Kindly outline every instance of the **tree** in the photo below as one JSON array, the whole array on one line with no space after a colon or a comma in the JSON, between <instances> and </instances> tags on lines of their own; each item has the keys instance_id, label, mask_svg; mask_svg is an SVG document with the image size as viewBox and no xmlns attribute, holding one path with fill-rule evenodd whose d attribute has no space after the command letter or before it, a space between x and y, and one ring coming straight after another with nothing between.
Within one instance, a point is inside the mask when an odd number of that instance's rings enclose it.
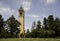
<instances>
[{"instance_id":1,"label":"tree","mask_svg":"<svg viewBox=\"0 0 60 41\"><path fill-rule=\"evenodd\" d=\"M8 19L7 19L6 23L8 26L10 30L9 32L10 32L11 37L17 37L20 30L18 28L20 24L14 17L13 15Z\"/></svg>"},{"instance_id":2,"label":"tree","mask_svg":"<svg viewBox=\"0 0 60 41\"><path fill-rule=\"evenodd\" d=\"M56 17L55 21L54 22L55 26L54 31L56 32L56 36L60 36L60 19Z\"/></svg>"},{"instance_id":3,"label":"tree","mask_svg":"<svg viewBox=\"0 0 60 41\"><path fill-rule=\"evenodd\" d=\"M44 29L48 29L48 21L45 17L43 23L44 26Z\"/></svg>"},{"instance_id":4,"label":"tree","mask_svg":"<svg viewBox=\"0 0 60 41\"><path fill-rule=\"evenodd\" d=\"M41 23L42 22L38 21L37 20L36 29L40 29L41 27Z\"/></svg>"},{"instance_id":5,"label":"tree","mask_svg":"<svg viewBox=\"0 0 60 41\"><path fill-rule=\"evenodd\" d=\"M53 30L54 24L54 20L53 15L49 15L48 18L48 28L52 30Z\"/></svg>"},{"instance_id":6,"label":"tree","mask_svg":"<svg viewBox=\"0 0 60 41\"><path fill-rule=\"evenodd\" d=\"M31 33L31 37L35 38L39 38L40 36L40 32L39 32L41 29L40 30L41 26L41 22L39 21L38 20L36 25L35 22L33 22L34 26L32 27L35 28L31 31L30 35ZM36 26L36 29L35 27Z\"/></svg>"},{"instance_id":7,"label":"tree","mask_svg":"<svg viewBox=\"0 0 60 41\"><path fill-rule=\"evenodd\" d=\"M31 37L31 34L28 28L26 33L25 34L26 39L27 38Z\"/></svg>"},{"instance_id":8,"label":"tree","mask_svg":"<svg viewBox=\"0 0 60 41\"><path fill-rule=\"evenodd\" d=\"M5 33L4 25L4 21L2 17L2 15L0 15L0 38L3 38Z\"/></svg>"},{"instance_id":9,"label":"tree","mask_svg":"<svg viewBox=\"0 0 60 41\"><path fill-rule=\"evenodd\" d=\"M28 28L27 31L28 34L30 32Z\"/></svg>"},{"instance_id":10,"label":"tree","mask_svg":"<svg viewBox=\"0 0 60 41\"><path fill-rule=\"evenodd\" d=\"M36 38L37 38L39 37L39 33L37 29L35 29L31 31L31 37Z\"/></svg>"},{"instance_id":11,"label":"tree","mask_svg":"<svg viewBox=\"0 0 60 41\"><path fill-rule=\"evenodd\" d=\"M36 25L35 20L32 25L32 26L31 30L35 29Z\"/></svg>"}]
</instances>

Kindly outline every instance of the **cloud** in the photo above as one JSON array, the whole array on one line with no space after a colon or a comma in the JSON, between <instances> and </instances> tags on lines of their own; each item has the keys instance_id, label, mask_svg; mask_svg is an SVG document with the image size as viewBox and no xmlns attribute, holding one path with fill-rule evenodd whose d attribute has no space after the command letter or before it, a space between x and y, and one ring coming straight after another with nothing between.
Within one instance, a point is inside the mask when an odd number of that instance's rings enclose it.
<instances>
[{"instance_id":1,"label":"cloud","mask_svg":"<svg viewBox=\"0 0 60 41\"><path fill-rule=\"evenodd\" d=\"M3 16L3 14L7 14L12 15L14 12L14 10L10 8L6 7L0 7L0 12Z\"/></svg>"},{"instance_id":2,"label":"cloud","mask_svg":"<svg viewBox=\"0 0 60 41\"><path fill-rule=\"evenodd\" d=\"M34 14L30 14L28 15L27 16L27 17L38 18L39 18L39 16Z\"/></svg>"},{"instance_id":3,"label":"cloud","mask_svg":"<svg viewBox=\"0 0 60 41\"><path fill-rule=\"evenodd\" d=\"M52 4L56 2L56 0L40 0L40 2L47 4Z\"/></svg>"},{"instance_id":4,"label":"cloud","mask_svg":"<svg viewBox=\"0 0 60 41\"><path fill-rule=\"evenodd\" d=\"M2 2L0 2L0 14L4 16L3 17L5 20L11 16L13 14L17 13L15 9L12 9L8 6Z\"/></svg>"},{"instance_id":5,"label":"cloud","mask_svg":"<svg viewBox=\"0 0 60 41\"><path fill-rule=\"evenodd\" d=\"M31 2L29 1L23 1L23 7L25 11L27 11L31 9Z\"/></svg>"},{"instance_id":6,"label":"cloud","mask_svg":"<svg viewBox=\"0 0 60 41\"><path fill-rule=\"evenodd\" d=\"M55 0L46 0L46 3L50 4L55 3Z\"/></svg>"},{"instance_id":7,"label":"cloud","mask_svg":"<svg viewBox=\"0 0 60 41\"><path fill-rule=\"evenodd\" d=\"M0 3L0 13L3 14L11 14L9 15L13 14L14 10L9 7L3 3L1 1Z\"/></svg>"},{"instance_id":8,"label":"cloud","mask_svg":"<svg viewBox=\"0 0 60 41\"><path fill-rule=\"evenodd\" d=\"M46 17L47 17L44 13L42 16L43 18Z\"/></svg>"}]
</instances>

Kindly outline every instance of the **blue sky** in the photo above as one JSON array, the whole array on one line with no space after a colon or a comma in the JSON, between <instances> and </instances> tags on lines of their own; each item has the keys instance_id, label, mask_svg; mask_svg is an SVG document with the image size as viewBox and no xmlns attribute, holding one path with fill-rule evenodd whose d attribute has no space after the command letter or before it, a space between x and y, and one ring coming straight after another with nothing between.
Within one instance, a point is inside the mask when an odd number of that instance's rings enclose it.
<instances>
[{"instance_id":1,"label":"blue sky","mask_svg":"<svg viewBox=\"0 0 60 41\"><path fill-rule=\"evenodd\" d=\"M2 14L4 19L5 20L9 18L12 14L14 15L17 20L18 18L18 13L19 15L18 11L20 7L20 6L22 2L22 5L25 11L25 31L27 29L31 29L32 25L33 20L34 21L38 21L39 19L42 23L43 22L43 18L48 16L49 15L54 15L54 17L59 17L60 19L60 0L21 0L23 1L17 0L0 0L0 14Z\"/></svg>"}]
</instances>

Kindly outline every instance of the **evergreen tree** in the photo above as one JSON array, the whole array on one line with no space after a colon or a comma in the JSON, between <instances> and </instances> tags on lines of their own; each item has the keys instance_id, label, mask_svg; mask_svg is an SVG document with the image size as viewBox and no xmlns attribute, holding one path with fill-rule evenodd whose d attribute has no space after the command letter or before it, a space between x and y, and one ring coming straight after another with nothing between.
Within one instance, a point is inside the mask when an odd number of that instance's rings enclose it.
<instances>
[{"instance_id":1,"label":"evergreen tree","mask_svg":"<svg viewBox=\"0 0 60 41\"><path fill-rule=\"evenodd\" d=\"M31 37L31 34L28 28L26 33L25 34L26 39L27 38Z\"/></svg>"},{"instance_id":2,"label":"evergreen tree","mask_svg":"<svg viewBox=\"0 0 60 41\"><path fill-rule=\"evenodd\" d=\"M56 33L56 36L60 36L60 19L56 17L55 21L54 25L55 23L55 28L54 29Z\"/></svg>"},{"instance_id":3,"label":"evergreen tree","mask_svg":"<svg viewBox=\"0 0 60 41\"><path fill-rule=\"evenodd\" d=\"M36 25L35 20L32 25L32 26L31 30L35 29Z\"/></svg>"},{"instance_id":4,"label":"evergreen tree","mask_svg":"<svg viewBox=\"0 0 60 41\"><path fill-rule=\"evenodd\" d=\"M48 18L48 28L53 30L54 24L54 20L53 15L49 15Z\"/></svg>"},{"instance_id":5,"label":"evergreen tree","mask_svg":"<svg viewBox=\"0 0 60 41\"><path fill-rule=\"evenodd\" d=\"M30 32L28 28L27 31L28 34Z\"/></svg>"},{"instance_id":6,"label":"evergreen tree","mask_svg":"<svg viewBox=\"0 0 60 41\"><path fill-rule=\"evenodd\" d=\"M11 37L17 37L19 32L19 29L18 28L20 24L14 17L13 14L6 22L10 30L9 32L10 32Z\"/></svg>"},{"instance_id":7,"label":"evergreen tree","mask_svg":"<svg viewBox=\"0 0 60 41\"><path fill-rule=\"evenodd\" d=\"M37 20L36 29L40 29L41 27L41 23L42 22L38 21Z\"/></svg>"},{"instance_id":8,"label":"evergreen tree","mask_svg":"<svg viewBox=\"0 0 60 41\"><path fill-rule=\"evenodd\" d=\"M40 36L40 32L39 32L41 29L41 22L39 21L38 20L36 25L35 23L36 27L36 28L31 31L31 37L35 38L39 38Z\"/></svg>"},{"instance_id":9,"label":"evergreen tree","mask_svg":"<svg viewBox=\"0 0 60 41\"><path fill-rule=\"evenodd\" d=\"M0 38L3 38L5 33L4 25L4 21L2 17L2 15L0 15Z\"/></svg>"},{"instance_id":10,"label":"evergreen tree","mask_svg":"<svg viewBox=\"0 0 60 41\"><path fill-rule=\"evenodd\" d=\"M43 23L44 26L44 29L48 29L48 21L45 17Z\"/></svg>"}]
</instances>

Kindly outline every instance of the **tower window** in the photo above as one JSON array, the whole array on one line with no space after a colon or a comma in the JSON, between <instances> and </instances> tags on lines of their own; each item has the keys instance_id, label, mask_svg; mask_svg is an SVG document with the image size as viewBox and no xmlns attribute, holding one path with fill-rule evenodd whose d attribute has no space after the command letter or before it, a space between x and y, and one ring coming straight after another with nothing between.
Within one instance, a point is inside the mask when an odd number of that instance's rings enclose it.
<instances>
[{"instance_id":1,"label":"tower window","mask_svg":"<svg viewBox=\"0 0 60 41\"><path fill-rule=\"evenodd\" d=\"M22 13L19 14L22 15Z\"/></svg>"}]
</instances>

